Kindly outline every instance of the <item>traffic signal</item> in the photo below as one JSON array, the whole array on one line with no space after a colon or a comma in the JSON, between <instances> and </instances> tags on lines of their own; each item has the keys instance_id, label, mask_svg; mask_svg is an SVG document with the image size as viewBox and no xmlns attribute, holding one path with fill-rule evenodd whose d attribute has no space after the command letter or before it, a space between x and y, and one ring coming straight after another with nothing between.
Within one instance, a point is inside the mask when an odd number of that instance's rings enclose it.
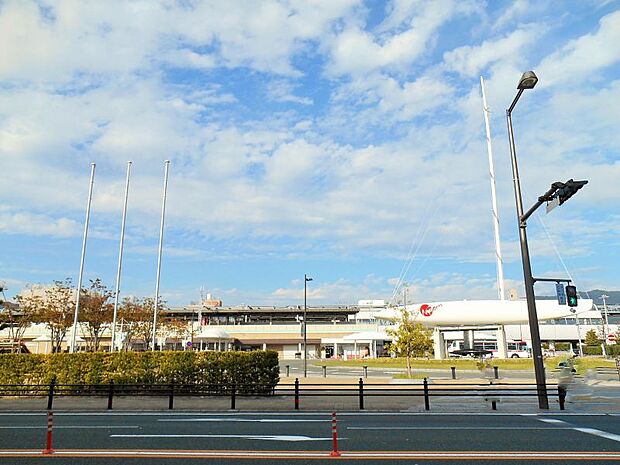
<instances>
[{"instance_id":1,"label":"traffic signal","mask_svg":"<svg viewBox=\"0 0 620 465\"><path fill-rule=\"evenodd\" d=\"M559 205L561 205L565 202L571 197L588 182L587 180L577 181L571 179L565 182L564 186L557 191L557 195L559 199Z\"/></svg>"},{"instance_id":2,"label":"traffic signal","mask_svg":"<svg viewBox=\"0 0 620 465\"><path fill-rule=\"evenodd\" d=\"M565 288L566 295L567 301L569 307L577 307L578 303L578 296L576 286L571 285L567 285Z\"/></svg>"}]
</instances>

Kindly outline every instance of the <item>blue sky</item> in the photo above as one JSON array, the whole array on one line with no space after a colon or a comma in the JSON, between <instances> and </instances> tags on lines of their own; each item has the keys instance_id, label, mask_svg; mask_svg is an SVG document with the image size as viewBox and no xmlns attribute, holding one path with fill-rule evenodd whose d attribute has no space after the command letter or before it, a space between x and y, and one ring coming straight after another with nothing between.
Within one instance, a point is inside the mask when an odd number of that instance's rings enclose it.
<instances>
[{"instance_id":1,"label":"blue sky","mask_svg":"<svg viewBox=\"0 0 620 465\"><path fill-rule=\"evenodd\" d=\"M513 99L521 72L533 68L541 79L536 89L525 92L513 116L526 209L555 181L586 178L591 182L563 207L532 217L528 229L535 276L572 277L580 289L620 289L620 111L620 2L616 1L358 1L151 1L0 1L0 276L13 296L26 285L77 276L91 161L97 164L84 280L100 277L112 288L115 278L126 162L133 161L121 295L151 296L154 292L164 160L171 159L161 293L173 305L198 300L201 287L229 304L298 304L302 297L304 272L314 277L309 293L312 304L353 303L362 298L391 299L400 281L408 283L410 300L472 299L497 297L489 178L479 77L484 75L489 103L507 288L523 289L504 111Z\"/></svg>"}]
</instances>

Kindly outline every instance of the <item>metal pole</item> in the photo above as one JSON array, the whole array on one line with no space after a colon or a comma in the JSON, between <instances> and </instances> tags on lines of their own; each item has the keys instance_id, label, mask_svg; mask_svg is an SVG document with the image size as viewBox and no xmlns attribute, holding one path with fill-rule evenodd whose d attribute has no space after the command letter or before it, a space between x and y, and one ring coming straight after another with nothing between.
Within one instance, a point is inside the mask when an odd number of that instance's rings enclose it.
<instances>
[{"instance_id":1,"label":"metal pole","mask_svg":"<svg viewBox=\"0 0 620 465\"><path fill-rule=\"evenodd\" d=\"M156 285L153 316L152 341L152 351L155 351L156 345L156 329L158 308L161 266L164 227L165 213L166 200L168 176L170 161L166 159L165 163L165 167L163 191L162 206L161 215L160 232L158 252L158 257L156 281Z\"/></svg>"},{"instance_id":2,"label":"metal pole","mask_svg":"<svg viewBox=\"0 0 620 465\"><path fill-rule=\"evenodd\" d=\"M81 254L80 267L77 286L76 304L74 313L73 332L70 343L69 352L73 353L75 350L77 330L79 305L83 276L83 272L86 248L89 222L92 197L96 164L91 162L91 172L89 185L89 189L85 221Z\"/></svg>"},{"instance_id":3,"label":"metal pole","mask_svg":"<svg viewBox=\"0 0 620 465\"><path fill-rule=\"evenodd\" d=\"M607 338L607 337L609 330L608 312L607 308L606 299L610 296L608 296L604 294L600 296L603 301L604 309L604 340L605 338L604 343L607 344L608 343Z\"/></svg>"},{"instance_id":4,"label":"metal pole","mask_svg":"<svg viewBox=\"0 0 620 465\"><path fill-rule=\"evenodd\" d=\"M577 331L579 350L579 356L583 358L583 346L580 329L579 318L578 314L575 314L576 325Z\"/></svg>"},{"instance_id":5,"label":"metal pole","mask_svg":"<svg viewBox=\"0 0 620 465\"><path fill-rule=\"evenodd\" d=\"M534 283L532 275L526 230L527 224L521 220L523 213L523 209L519 175L516 154L511 113L518 99L524 90L520 89L510 108L506 111L512 169L518 222L519 224L519 235L524 276L524 283L527 303L529 324L532 344L532 348L539 406L540 409L549 409L546 386L543 358L535 299L534 288Z\"/></svg>"},{"instance_id":6,"label":"metal pole","mask_svg":"<svg viewBox=\"0 0 620 465\"><path fill-rule=\"evenodd\" d=\"M307 276L308 275L304 274L304 302L303 325L303 357L304 377L307 377Z\"/></svg>"},{"instance_id":7,"label":"metal pole","mask_svg":"<svg viewBox=\"0 0 620 465\"><path fill-rule=\"evenodd\" d=\"M491 183L492 209L494 229L495 249L497 272L497 281L499 297L502 302L505 298L503 264L500 239L500 231L496 190L496 186L492 148L491 141L491 136L489 118L489 111L487 103L483 78L481 75L480 80L482 93L484 117L485 121L486 135L490 179Z\"/></svg>"},{"instance_id":8,"label":"metal pole","mask_svg":"<svg viewBox=\"0 0 620 465\"><path fill-rule=\"evenodd\" d=\"M120 289L120 285L122 264L123 250L127 207L130 176L132 161L127 161L127 169L125 191L124 202L123 207L121 229L119 251L117 272L114 296L115 296L114 305L111 339L111 352L115 351L116 328L118 309L118 301Z\"/></svg>"}]
</instances>

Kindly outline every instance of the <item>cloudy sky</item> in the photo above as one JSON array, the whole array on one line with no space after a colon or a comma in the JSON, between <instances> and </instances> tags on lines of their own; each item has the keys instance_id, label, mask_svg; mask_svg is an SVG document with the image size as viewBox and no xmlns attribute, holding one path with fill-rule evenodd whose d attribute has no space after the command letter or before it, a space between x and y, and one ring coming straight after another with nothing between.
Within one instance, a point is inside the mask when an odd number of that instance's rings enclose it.
<instances>
[{"instance_id":1,"label":"cloudy sky","mask_svg":"<svg viewBox=\"0 0 620 465\"><path fill-rule=\"evenodd\" d=\"M77 281L91 161L97 163L84 279L100 277L112 288L115 280L126 164L133 161L121 295L154 295L164 162L171 159L161 284L161 294L173 305L199 299L201 287L230 304L298 304L302 296L304 272L313 277L309 293L311 304L354 303L359 299L391 299L399 280L409 283L409 300L493 298L497 296L489 177L479 76L485 77L490 110L507 288L523 289L505 117L522 71L534 69L540 78L539 86L523 95L513 116L526 209L556 180L589 179L589 184L567 203L546 216L544 208L528 222L534 275L573 278L580 289L620 289L620 3L616 1L368 1L346 0L304 1L52 1L2 0L0 6L0 276L13 296L27 283L46 283L67 277Z\"/></svg>"}]
</instances>

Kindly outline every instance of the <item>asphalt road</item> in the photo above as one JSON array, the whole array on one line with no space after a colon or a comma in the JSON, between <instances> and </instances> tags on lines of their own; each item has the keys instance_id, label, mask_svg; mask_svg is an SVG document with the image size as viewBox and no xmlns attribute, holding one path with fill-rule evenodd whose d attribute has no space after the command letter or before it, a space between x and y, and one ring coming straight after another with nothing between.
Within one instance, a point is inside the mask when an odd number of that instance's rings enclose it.
<instances>
[{"instance_id":1,"label":"asphalt road","mask_svg":"<svg viewBox=\"0 0 620 465\"><path fill-rule=\"evenodd\" d=\"M57 453L51 456L40 453L45 447L47 417L45 413L28 413L0 414L0 463L5 464L28 464L49 461L66 464L131 464L135 463L182 464L202 462L213 463L326 463L336 459L329 456L333 444L331 416L327 413L265 414L214 414L141 412L137 413L57 413L54 417L53 447ZM566 415L488 414L484 415L343 413L338 415L339 460L351 463L444 463L539 463L620 463L620 415Z\"/></svg>"}]
</instances>

